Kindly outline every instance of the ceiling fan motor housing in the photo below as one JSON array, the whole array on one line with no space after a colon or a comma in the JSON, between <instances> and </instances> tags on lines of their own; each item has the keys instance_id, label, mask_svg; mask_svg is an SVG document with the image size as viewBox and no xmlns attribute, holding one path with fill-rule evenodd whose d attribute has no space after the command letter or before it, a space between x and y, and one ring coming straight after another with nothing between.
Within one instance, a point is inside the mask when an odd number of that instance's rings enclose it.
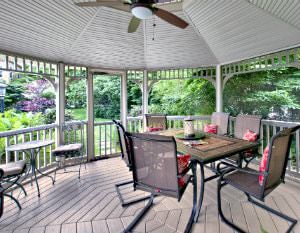
<instances>
[{"instance_id":1,"label":"ceiling fan motor housing","mask_svg":"<svg viewBox=\"0 0 300 233\"><path fill-rule=\"evenodd\" d=\"M153 12L152 3L149 3L154 1L151 1L139 0L137 3L133 3L131 6L131 11L134 16L140 19L145 19L150 18L153 14Z\"/></svg>"}]
</instances>

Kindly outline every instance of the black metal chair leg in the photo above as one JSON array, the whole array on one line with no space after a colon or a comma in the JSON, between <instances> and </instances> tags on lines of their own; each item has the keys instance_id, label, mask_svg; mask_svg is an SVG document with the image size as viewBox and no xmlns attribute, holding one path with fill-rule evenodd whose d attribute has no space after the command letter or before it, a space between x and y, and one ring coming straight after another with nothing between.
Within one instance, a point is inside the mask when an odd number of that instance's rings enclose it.
<instances>
[{"instance_id":1,"label":"black metal chair leg","mask_svg":"<svg viewBox=\"0 0 300 233\"><path fill-rule=\"evenodd\" d=\"M127 227L123 232L124 233L130 233L132 230L137 224L140 220L147 212L150 208L152 206L154 198L154 194L151 194L150 198L147 204L141 211Z\"/></svg>"},{"instance_id":2,"label":"black metal chair leg","mask_svg":"<svg viewBox=\"0 0 300 233\"><path fill-rule=\"evenodd\" d=\"M225 218L225 217L222 211L221 194L221 188L226 185L226 183L222 183L221 179L218 180L217 193L218 210L218 211L221 218L223 222L224 222L231 227L236 231L242 233L246 233L246 232L237 226L232 223L232 222Z\"/></svg>"},{"instance_id":3,"label":"black metal chair leg","mask_svg":"<svg viewBox=\"0 0 300 233\"><path fill-rule=\"evenodd\" d=\"M193 181L193 206L191 214L185 229L184 233L190 233L192 228L193 222L194 224L194 220L197 210L197 179L196 168L196 164L194 164L192 165Z\"/></svg>"},{"instance_id":4,"label":"black metal chair leg","mask_svg":"<svg viewBox=\"0 0 300 233\"><path fill-rule=\"evenodd\" d=\"M254 204L268 211L277 216L282 218L291 223L291 224L286 232L287 233L291 232L292 228L297 224L297 220L290 217L282 213L267 206L259 202L258 202L252 198L247 194L246 194L248 198L249 201Z\"/></svg>"},{"instance_id":5,"label":"black metal chair leg","mask_svg":"<svg viewBox=\"0 0 300 233\"><path fill-rule=\"evenodd\" d=\"M125 202L120 191L119 187L127 185L133 183L133 181L128 181L120 183L119 183L115 185L116 190L121 203L122 207L125 207L139 202L144 201L152 197L150 196L152 195L150 195L136 199L133 200L128 202Z\"/></svg>"},{"instance_id":6,"label":"black metal chair leg","mask_svg":"<svg viewBox=\"0 0 300 233\"><path fill-rule=\"evenodd\" d=\"M200 164L200 173L201 177L200 186L200 193L198 201L198 205L195 216L194 221L195 222L197 222L201 211L204 195L204 187L205 181L204 168L203 164Z\"/></svg>"},{"instance_id":7,"label":"black metal chair leg","mask_svg":"<svg viewBox=\"0 0 300 233\"><path fill-rule=\"evenodd\" d=\"M16 204L20 210L22 209L20 204L18 200L14 197L13 196L6 193L3 194L3 195L12 199Z\"/></svg>"}]
</instances>

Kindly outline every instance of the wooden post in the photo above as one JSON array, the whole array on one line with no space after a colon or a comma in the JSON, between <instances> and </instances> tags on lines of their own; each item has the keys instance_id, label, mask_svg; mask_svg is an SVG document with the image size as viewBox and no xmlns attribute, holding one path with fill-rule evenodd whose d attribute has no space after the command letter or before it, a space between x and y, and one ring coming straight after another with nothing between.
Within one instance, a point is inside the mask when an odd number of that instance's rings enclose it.
<instances>
[{"instance_id":1,"label":"wooden post","mask_svg":"<svg viewBox=\"0 0 300 233\"><path fill-rule=\"evenodd\" d=\"M223 84L222 80L221 65L217 65L216 68L216 112L222 112L223 110Z\"/></svg>"},{"instance_id":2,"label":"wooden post","mask_svg":"<svg viewBox=\"0 0 300 233\"><path fill-rule=\"evenodd\" d=\"M93 74L88 68L87 85L87 117L88 121L87 126L87 160L89 161L95 157L94 144L94 102L93 83Z\"/></svg>"},{"instance_id":3,"label":"wooden post","mask_svg":"<svg viewBox=\"0 0 300 233\"><path fill-rule=\"evenodd\" d=\"M127 127L127 103L127 72L123 72L121 76L121 121L126 131Z\"/></svg>"},{"instance_id":4,"label":"wooden post","mask_svg":"<svg viewBox=\"0 0 300 233\"><path fill-rule=\"evenodd\" d=\"M65 67L63 63L59 63L58 65L58 69L59 73L58 79L56 79L55 87L56 97L56 123L58 126L58 128L56 128L56 146L59 146L64 144L64 140L63 125L65 121L65 73L64 71Z\"/></svg>"},{"instance_id":5,"label":"wooden post","mask_svg":"<svg viewBox=\"0 0 300 233\"><path fill-rule=\"evenodd\" d=\"M148 112L148 93L149 95L148 90L148 74L147 70L144 70L143 79L143 83L142 98L142 102L143 106L142 107L143 120L143 124L144 132L146 129L146 123L145 114L149 113Z\"/></svg>"}]
</instances>

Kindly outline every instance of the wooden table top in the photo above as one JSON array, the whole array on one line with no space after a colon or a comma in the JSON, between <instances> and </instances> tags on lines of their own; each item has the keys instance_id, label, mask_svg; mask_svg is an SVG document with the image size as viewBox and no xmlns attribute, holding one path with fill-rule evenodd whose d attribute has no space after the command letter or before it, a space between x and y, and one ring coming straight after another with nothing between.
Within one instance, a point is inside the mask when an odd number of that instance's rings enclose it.
<instances>
[{"instance_id":1,"label":"wooden table top","mask_svg":"<svg viewBox=\"0 0 300 233\"><path fill-rule=\"evenodd\" d=\"M244 140L234 138L225 136L221 136L213 134L205 133L205 137L201 140L203 144L199 145L194 145L188 144L188 140L184 140L176 138L176 134L183 133L183 130L173 129L169 130L157 132L158 134L166 136L174 136L177 144L177 150L182 153L191 155L193 159L197 160L202 163L208 163L216 161L244 151L258 147L258 144Z\"/></svg>"}]
</instances>

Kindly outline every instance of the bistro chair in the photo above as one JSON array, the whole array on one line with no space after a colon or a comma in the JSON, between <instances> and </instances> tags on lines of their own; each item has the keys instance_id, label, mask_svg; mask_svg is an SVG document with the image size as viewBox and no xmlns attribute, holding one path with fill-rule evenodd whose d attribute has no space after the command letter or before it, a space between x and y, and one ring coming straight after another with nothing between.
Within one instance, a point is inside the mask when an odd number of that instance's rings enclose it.
<instances>
[{"instance_id":1,"label":"bistro chair","mask_svg":"<svg viewBox=\"0 0 300 233\"><path fill-rule=\"evenodd\" d=\"M228 133L229 113L219 112L213 112L211 118L211 122L213 125L217 125L217 134L220 135L227 135Z\"/></svg>"},{"instance_id":2,"label":"bistro chair","mask_svg":"<svg viewBox=\"0 0 300 233\"><path fill-rule=\"evenodd\" d=\"M164 114L145 114L146 124L147 129L145 129L149 132L165 130L167 129L167 116Z\"/></svg>"},{"instance_id":3,"label":"bistro chair","mask_svg":"<svg viewBox=\"0 0 300 233\"><path fill-rule=\"evenodd\" d=\"M134 189L150 192L151 193L151 197L148 202L138 215L134 219L125 230L124 232L130 232L149 209L153 203L154 196L160 195L172 197L180 201L186 189L187 185L191 182L193 183L193 205L192 212L185 230L185 232L190 232L196 211L197 200L196 197L197 192L196 167L194 162L190 163L185 171L180 174L179 173L177 158L177 146L174 137L164 136L151 134L131 133L125 133L129 140L132 159L133 183ZM193 175L187 174L191 167Z\"/></svg>"},{"instance_id":4,"label":"bistro chair","mask_svg":"<svg viewBox=\"0 0 300 233\"><path fill-rule=\"evenodd\" d=\"M67 144L59 146L55 149L52 152L52 156L56 158L57 164L57 166L54 173L54 183L56 180L56 175L58 170L63 169L64 169L64 173L74 172L78 172L78 179L80 179L81 171L81 166L84 162L83 149L83 144L81 143L68 143L70 142L69 140ZM81 133L82 125L80 124L69 124L67 125L63 125L63 131L67 134L68 134L70 140L70 135L74 135L74 140L76 140L76 131L80 131ZM66 159L70 159L71 158L79 158L79 169L77 170L66 170L66 167L74 165L75 164L67 165L66 164ZM86 163L85 165L85 170L86 168ZM73 134L71 133L69 132L73 132ZM83 138L82 136L81 134L81 138Z\"/></svg>"},{"instance_id":5,"label":"bistro chair","mask_svg":"<svg viewBox=\"0 0 300 233\"><path fill-rule=\"evenodd\" d=\"M130 171L132 170L132 166L129 149L128 139L125 135L125 131L124 126L120 123L113 119L114 120L112 120L115 125L117 129L119 141L120 142L121 154L121 158L123 159ZM120 183L119 183L115 185L118 196L121 202L123 207L142 201L146 200L150 198L150 196L148 196L136 199L126 202L125 202L120 190L120 187L125 186L129 184L133 184L133 180L132 180L124 182Z\"/></svg>"},{"instance_id":6,"label":"bistro chair","mask_svg":"<svg viewBox=\"0 0 300 233\"><path fill-rule=\"evenodd\" d=\"M228 167L222 173L218 181L218 209L220 216L223 221L234 229L239 232L245 232L241 228L226 219L222 211L221 196L221 189L226 185L230 185L239 190L244 192L250 202L282 218L291 223L287 231L289 233L298 221L265 205L255 200L255 199L264 202L265 197L269 194L279 185L284 182L285 175L293 133L300 128L300 125L292 128L286 129L278 133L272 137L270 145L265 158L265 168L259 172L253 169L247 168L241 168L222 161L222 163Z\"/></svg>"},{"instance_id":7,"label":"bistro chair","mask_svg":"<svg viewBox=\"0 0 300 233\"><path fill-rule=\"evenodd\" d=\"M250 131L256 134L256 138L255 142L259 143L260 142L259 137L262 117L259 115L251 115L239 114L236 118L235 124L234 127L234 134L229 136L235 137L233 138L243 139L245 138L245 134ZM258 155L258 149L254 149L256 150L251 150L244 152L239 155L234 155L225 160L232 163L237 164L241 167L243 162L243 160L246 164L246 168L250 162Z\"/></svg>"},{"instance_id":8,"label":"bistro chair","mask_svg":"<svg viewBox=\"0 0 300 233\"><path fill-rule=\"evenodd\" d=\"M10 194L7 193L7 191L11 190L14 186L18 186L24 193L26 197L28 195L27 194L23 186L19 181L23 173L25 172L26 168L26 163L24 160L13 162L1 165L0 166L0 200L1 204L0 204L2 211L0 211L0 218L3 210L3 196L5 196L11 198L17 205L20 210L21 206L18 200Z\"/></svg>"}]
</instances>

